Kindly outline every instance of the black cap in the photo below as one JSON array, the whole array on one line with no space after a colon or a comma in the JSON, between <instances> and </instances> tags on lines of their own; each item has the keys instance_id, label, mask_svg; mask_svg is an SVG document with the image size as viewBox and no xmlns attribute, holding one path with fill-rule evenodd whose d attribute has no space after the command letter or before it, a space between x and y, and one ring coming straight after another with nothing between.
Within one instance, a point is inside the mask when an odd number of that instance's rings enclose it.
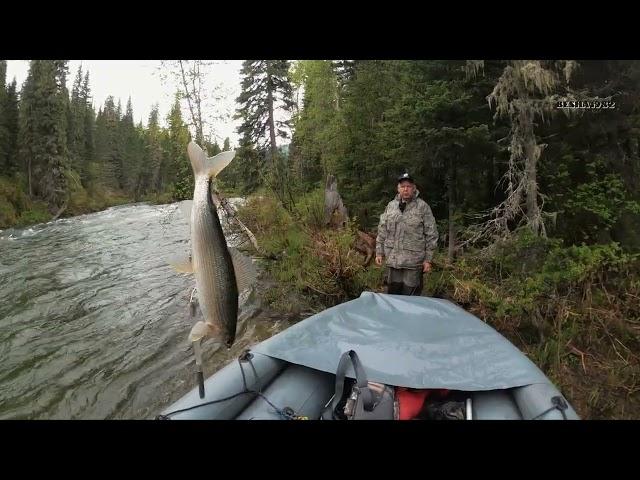
<instances>
[{"instance_id":1,"label":"black cap","mask_svg":"<svg viewBox=\"0 0 640 480\"><path fill-rule=\"evenodd\" d=\"M397 181L399 183L404 180L410 181L411 183L415 183L415 181L412 176L411 176L407 173L405 173L400 176L399 176Z\"/></svg>"}]
</instances>

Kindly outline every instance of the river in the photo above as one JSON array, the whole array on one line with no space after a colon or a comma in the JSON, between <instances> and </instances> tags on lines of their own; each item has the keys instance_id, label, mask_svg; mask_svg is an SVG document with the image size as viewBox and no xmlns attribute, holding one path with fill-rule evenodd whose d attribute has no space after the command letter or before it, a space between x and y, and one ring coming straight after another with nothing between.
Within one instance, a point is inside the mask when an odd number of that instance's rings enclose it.
<instances>
[{"instance_id":1,"label":"river","mask_svg":"<svg viewBox=\"0 0 640 480\"><path fill-rule=\"evenodd\" d=\"M188 303L195 281L192 276L177 273L166 262L174 255L190 252L188 225L176 205L133 204L26 228L0 231L0 419L152 419L165 407L196 386L193 353L187 338L191 326L198 318L190 319ZM261 308L257 293L241 296L237 341L231 349L221 348L211 339L203 344L205 376L210 375L236 357L243 349L286 328L292 320L279 319Z\"/></svg>"}]
</instances>

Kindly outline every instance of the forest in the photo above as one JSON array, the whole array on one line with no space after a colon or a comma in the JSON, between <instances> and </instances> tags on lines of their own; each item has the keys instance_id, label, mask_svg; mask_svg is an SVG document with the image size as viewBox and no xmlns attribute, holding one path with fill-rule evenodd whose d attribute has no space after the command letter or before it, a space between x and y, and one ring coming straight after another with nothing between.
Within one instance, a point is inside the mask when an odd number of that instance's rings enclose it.
<instances>
[{"instance_id":1,"label":"forest","mask_svg":"<svg viewBox=\"0 0 640 480\"><path fill-rule=\"evenodd\" d=\"M181 112L179 94L167 120L168 128L160 128L157 109L152 111L146 127L134 124L130 100L125 107L111 97L95 111L92 105L89 72L77 71L70 93L66 88L67 61L32 60L27 80L20 87L6 79L6 62L0 62L0 228L20 226L101 209L113 204L144 201L167 203L189 198L194 187L185 147L192 137L202 142L210 155L235 147L237 156L218 178L218 188L228 196L243 196L249 201L238 215L257 237L262 256L270 260L267 268L279 283L268 299L284 308L286 291L295 291L325 306L357 297L363 289L380 289L381 269L363 263L354 246L363 235L374 238L379 216L396 193L396 177L406 171L415 177L420 195L431 207L438 223L439 247L423 294L451 299L495 327L529 355L568 395L584 418L634 418L640 415L640 313L640 149L640 62L615 60L246 60L241 68L242 82L235 115L240 121L240 145L209 143L198 129L198 115ZM334 177L349 218L347 228L332 228L324 215L324 191L330 177Z\"/></svg>"},{"instance_id":2,"label":"forest","mask_svg":"<svg viewBox=\"0 0 640 480\"><path fill-rule=\"evenodd\" d=\"M31 60L27 78L21 87L7 80L6 61L0 61L0 228L29 225L61 216L70 216L100 210L112 205L142 201L167 202L189 198L193 187L192 174L185 148L191 137L180 107L180 93L176 92L175 102L166 119L166 128L162 128L157 105L152 108L146 127L140 121L136 126L130 98L125 106L111 96L95 111L91 95L90 72L79 69L75 74L70 93L67 88L68 60ZM216 142L204 144L211 155L230 148L228 138L221 147Z\"/></svg>"},{"instance_id":3,"label":"forest","mask_svg":"<svg viewBox=\"0 0 640 480\"><path fill-rule=\"evenodd\" d=\"M285 309L297 303L286 299L291 287L305 298L317 298L320 308L356 297L364 290L381 290L381 269L362 263L362 256L352 255L364 237L374 238L379 216L396 193L396 178L406 171L415 177L420 196L430 205L438 223L439 247L422 295L448 298L489 323L518 346L572 399L583 418L635 418L639 415L640 343L640 210L639 153L640 61L474 60L461 61L317 60L292 62L246 60L238 113L243 120L238 158L220 176L227 188L243 195L261 194L241 212L241 218L256 234L266 256L272 259L269 269L282 286L270 298ZM348 228L334 229L322 209L329 178L334 178L351 222ZM288 133L272 119L277 108L289 111L291 136L285 153L279 147Z\"/></svg>"}]
</instances>

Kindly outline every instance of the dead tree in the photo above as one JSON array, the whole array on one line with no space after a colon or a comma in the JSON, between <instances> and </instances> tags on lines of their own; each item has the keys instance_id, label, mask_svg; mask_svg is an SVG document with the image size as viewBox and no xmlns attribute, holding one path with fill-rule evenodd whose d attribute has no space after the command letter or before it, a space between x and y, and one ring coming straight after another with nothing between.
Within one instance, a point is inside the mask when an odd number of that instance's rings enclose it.
<instances>
[{"instance_id":1,"label":"dead tree","mask_svg":"<svg viewBox=\"0 0 640 480\"><path fill-rule=\"evenodd\" d=\"M337 180L334 176L330 174L327 179L325 190L324 215L324 220L325 226L330 226L336 228L342 228L346 226L348 219L348 212L337 189Z\"/></svg>"},{"instance_id":2,"label":"dead tree","mask_svg":"<svg viewBox=\"0 0 640 480\"><path fill-rule=\"evenodd\" d=\"M468 238L463 244L475 243L480 240L490 240L508 236L513 226L528 226L536 235L547 236L543 215L543 197L539 191L537 178L538 162L546 145L537 141L535 130L538 121L547 122L556 114L561 112L568 116L582 114L580 109L572 110L557 107L561 100L576 100L576 95L569 87L569 82L578 65L575 61L542 62L535 60L511 61L505 68L494 89L487 99L491 107L495 107L495 117L507 118L511 124L508 168L502 180L505 186L506 200L487 212L472 216L481 222L470 227L467 232ZM475 76L481 67L481 62L474 61L469 64L468 73ZM582 94L585 100L597 101L597 98L587 98ZM564 94L560 95L560 90L564 90Z\"/></svg>"}]
</instances>

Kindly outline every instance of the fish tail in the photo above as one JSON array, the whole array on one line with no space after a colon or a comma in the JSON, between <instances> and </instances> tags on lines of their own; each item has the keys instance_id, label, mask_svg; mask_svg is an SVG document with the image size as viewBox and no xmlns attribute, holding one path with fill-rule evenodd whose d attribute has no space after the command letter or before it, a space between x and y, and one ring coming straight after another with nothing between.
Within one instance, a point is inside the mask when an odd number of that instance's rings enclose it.
<instances>
[{"instance_id":1,"label":"fish tail","mask_svg":"<svg viewBox=\"0 0 640 480\"><path fill-rule=\"evenodd\" d=\"M195 176L204 175L208 177L217 177L222 170L232 161L235 155L235 151L225 151L213 157L208 158L202 148L192 141L188 144L188 153Z\"/></svg>"}]
</instances>

